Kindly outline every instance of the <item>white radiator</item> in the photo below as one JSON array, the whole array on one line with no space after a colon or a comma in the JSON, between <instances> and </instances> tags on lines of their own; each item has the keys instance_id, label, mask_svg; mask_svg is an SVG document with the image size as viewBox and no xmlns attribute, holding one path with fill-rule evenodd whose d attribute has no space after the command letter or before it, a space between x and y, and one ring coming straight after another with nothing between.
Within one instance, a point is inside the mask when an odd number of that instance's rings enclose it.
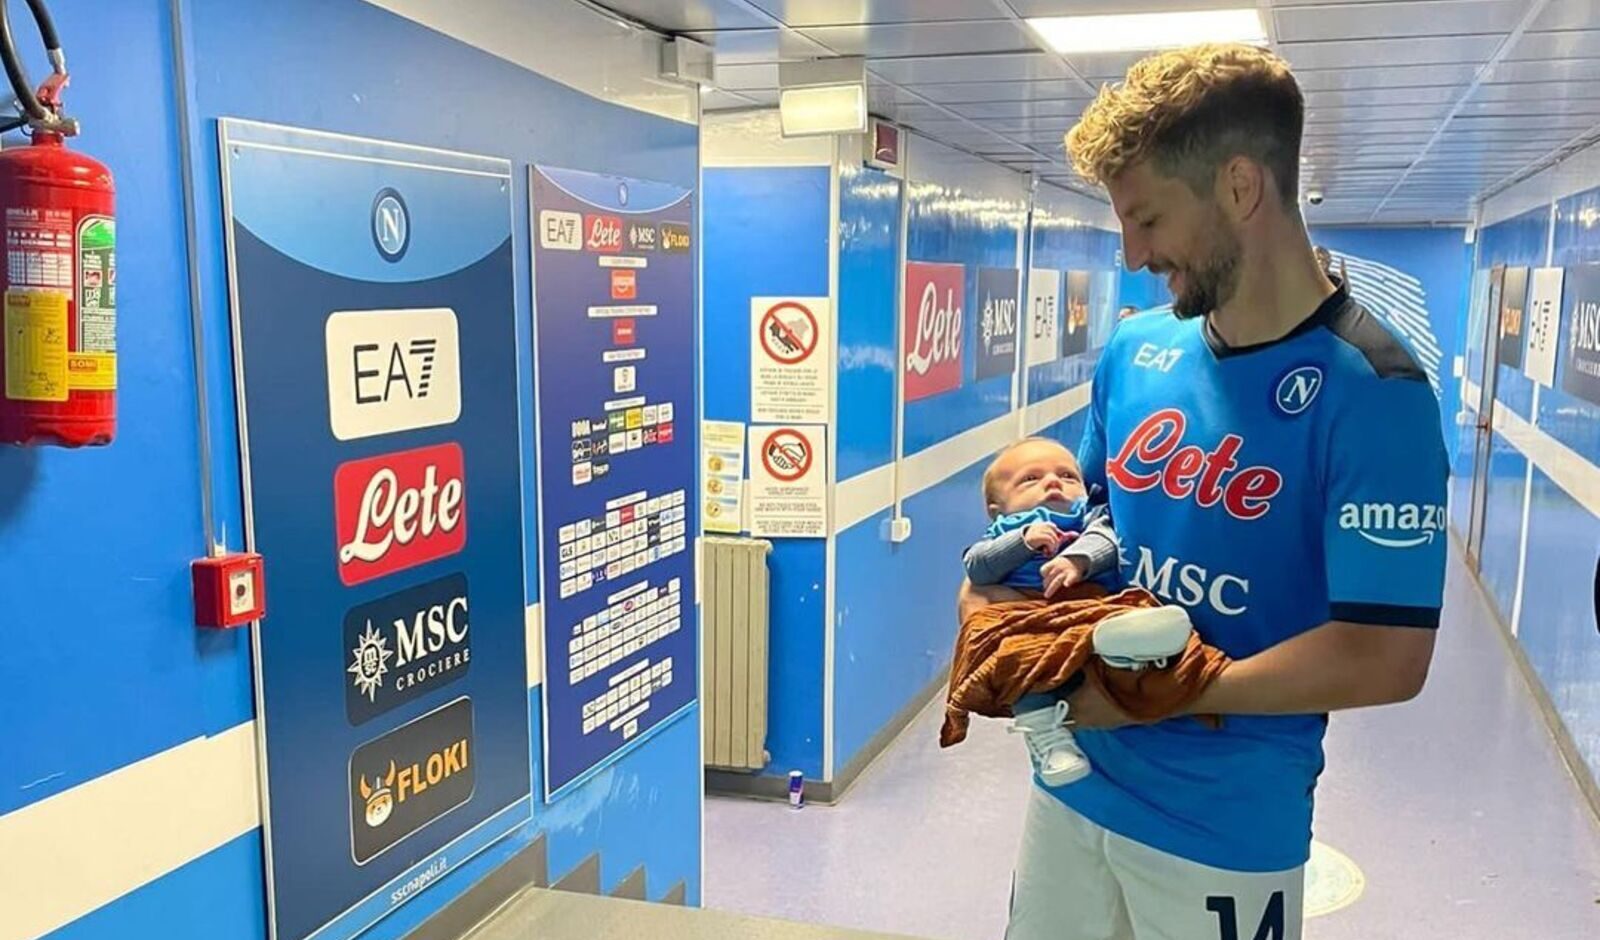
<instances>
[{"instance_id":1,"label":"white radiator","mask_svg":"<svg viewBox=\"0 0 1600 940\"><path fill-rule=\"evenodd\" d=\"M704 684L702 698L705 762L708 767L729 770L760 770L769 762L765 747L767 729L769 576L767 557L772 547L769 541L746 538L706 537L703 541L702 633Z\"/></svg>"}]
</instances>

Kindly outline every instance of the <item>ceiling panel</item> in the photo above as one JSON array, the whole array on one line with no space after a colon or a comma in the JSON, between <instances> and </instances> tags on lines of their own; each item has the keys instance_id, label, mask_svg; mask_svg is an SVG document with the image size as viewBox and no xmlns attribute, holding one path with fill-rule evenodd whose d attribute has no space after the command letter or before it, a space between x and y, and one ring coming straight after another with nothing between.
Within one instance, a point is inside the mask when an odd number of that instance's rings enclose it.
<instances>
[{"instance_id":1,"label":"ceiling panel","mask_svg":"<svg viewBox=\"0 0 1600 940\"><path fill-rule=\"evenodd\" d=\"M1492 83L1513 82L1579 81L1600 81L1600 58L1578 59L1533 61L1502 61L1493 68L1485 81Z\"/></svg>"},{"instance_id":2,"label":"ceiling panel","mask_svg":"<svg viewBox=\"0 0 1600 940\"><path fill-rule=\"evenodd\" d=\"M719 88L732 90L755 89L775 89L779 88L778 75L778 65L774 63L743 65L739 64L727 65L715 65L713 75L713 84Z\"/></svg>"},{"instance_id":3,"label":"ceiling panel","mask_svg":"<svg viewBox=\"0 0 1600 940\"><path fill-rule=\"evenodd\" d=\"M785 60L807 59L828 56L828 50L792 31L773 29L743 30L687 33L690 37L713 47L715 62L731 64L773 63Z\"/></svg>"},{"instance_id":4,"label":"ceiling panel","mask_svg":"<svg viewBox=\"0 0 1600 940\"><path fill-rule=\"evenodd\" d=\"M1471 63L1480 64L1488 59L1502 40L1502 35L1440 36L1413 38L1381 38L1368 40L1295 43L1281 43L1279 49L1292 65L1298 68L1323 69L1338 68L1357 61L1365 67Z\"/></svg>"},{"instance_id":5,"label":"ceiling panel","mask_svg":"<svg viewBox=\"0 0 1600 940\"><path fill-rule=\"evenodd\" d=\"M1533 24L1532 29L1540 31L1566 29L1580 29L1594 26L1596 18L1594 0L1551 0Z\"/></svg>"},{"instance_id":6,"label":"ceiling panel","mask_svg":"<svg viewBox=\"0 0 1600 940\"><path fill-rule=\"evenodd\" d=\"M751 28L771 25L767 20L752 12L738 0L673 0L666 2L659 0L604 0L603 6L634 19L671 32L698 30Z\"/></svg>"},{"instance_id":7,"label":"ceiling panel","mask_svg":"<svg viewBox=\"0 0 1600 940\"><path fill-rule=\"evenodd\" d=\"M1089 99L1052 100L1043 100L975 103L951 105L953 110L965 116L984 119L1009 118L1076 118L1087 104Z\"/></svg>"},{"instance_id":8,"label":"ceiling panel","mask_svg":"<svg viewBox=\"0 0 1600 940\"><path fill-rule=\"evenodd\" d=\"M1600 87L1591 82L1527 82L1529 83L1501 84L1487 83L1479 86L1473 93L1471 100L1477 102L1497 101L1496 102L1585 99L1600 100Z\"/></svg>"},{"instance_id":9,"label":"ceiling panel","mask_svg":"<svg viewBox=\"0 0 1600 940\"><path fill-rule=\"evenodd\" d=\"M1465 103L1458 114L1462 117L1475 116L1504 116L1527 115L1537 116L1558 115L1600 115L1600 98L1580 98L1564 99L1547 97L1520 101L1492 101L1472 100Z\"/></svg>"},{"instance_id":10,"label":"ceiling panel","mask_svg":"<svg viewBox=\"0 0 1600 940\"><path fill-rule=\"evenodd\" d=\"M1069 98L1088 94L1081 84L1070 78L1039 81L980 81L953 83L922 83L906 86L931 100L946 104Z\"/></svg>"},{"instance_id":11,"label":"ceiling panel","mask_svg":"<svg viewBox=\"0 0 1600 940\"><path fill-rule=\"evenodd\" d=\"M1306 117L1307 124L1321 124L1351 121L1408 121L1423 120L1436 121L1443 118L1451 106L1443 102L1418 104L1393 101L1394 95L1389 103L1364 105L1353 107L1330 107L1319 105L1312 105L1307 108Z\"/></svg>"},{"instance_id":12,"label":"ceiling panel","mask_svg":"<svg viewBox=\"0 0 1600 940\"><path fill-rule=\"evenodd\" d=\"M1445 2L1390 2L1366 6L1356 12L1346 5L1334 4L1280 9L1275 12L1278 42L1291 42L1398 37L1437 36L1441 31L1441 22L1451 22L1450 34L1504 33L1515 27L1526 10L1526 0L1449 0Z\"/></svg>"},{"instance_id":13,"label":"ceiling panel","mask_svg":"<svg viewBox=\"0 0 1600 940\"><path fill-rule=\"evenodd\" d=\"M1129 0L1008 0L1011 7L1022 17L1076 15L1128 12ZM1212 8L1225 8L1249 5L1235 0L1140 0L1137 5L1139 12L1158 12ZM988 0L970 0L975 6Z\"/></svg>"},{"instance_id":14,"label":"ceiling panel","mask_svg":"<svg viewBox=\"0 0 1600 940\"><path fill-rule=\"evenodd\" d=\"M928 57L883 60L869 63L869 70L891 81L902 83L934 83L980 81L1003 81L1057 79L1068 77L1065 68L1054 58L1040 52L1023 54L996 54L954 57Z\"/></svg>"},{"instance_id":15,"label":"ceiling panel","mask_svg":"<svg viewBox=\"0 0 1600 940\"><path fill-rule=\"evenodd\" d=\"M1358 59L1328 68L1313 68L1299 64L1294 72L1303 90L1310 91L1352 89L1391 88L1419 85L1449 85L1462 86L1471 80L1482 63L1414 65L1373 67Z\"/></svg>"},{"instance_id":16,"label":"ceiling panel","mask_svg":"<svg viewBox=\"0 0 1600 940\"><path fill-rule=\"evenodd\" d=\"M1308 108L1313 109L1332 107L1385 107L1400 102L1411 105L1452 103L1463 93L1459 84L1408 87L1398 94L1394 87L1382 87L1346 90L1304 91Z\"/></svg>"},{"instance_id":17,"label":"ceiling panel","mask_svg":"<svg viewBox=\"0 0 1600 940\"><path fill-rule=\"evenodd\" d=\"M1552 32L1526 33L1516 44L1506 58L1511 61L1576 59L1600 57L1600 29L1588 29Z\"/></svg>"},{"instance_id":18,"label":"ceiling panel","mask_svg":"<svg viewBox=\"0 0 1600 940\"><path fill-rule=\"evenodd\" d=\"M998 52L1034 51L1038 48L1026 29L1014 22L1006 20L866 26L839 26L808 29L799 31L809 38L825 45L839 55L862 55L874 58Z\"/></svg>"},{"instance_id":19,"label":"ceiling panel","mask_svg":"<svg viewBox=\"0 0 1600 940\"><path fill-rule=\"evenodd\" d=\"M990 18L995 17L995 7L990 3L971 0L751 0L754 4L791 26L798 27L863 24L878 24Z\"/></svg>"}]
</instances>

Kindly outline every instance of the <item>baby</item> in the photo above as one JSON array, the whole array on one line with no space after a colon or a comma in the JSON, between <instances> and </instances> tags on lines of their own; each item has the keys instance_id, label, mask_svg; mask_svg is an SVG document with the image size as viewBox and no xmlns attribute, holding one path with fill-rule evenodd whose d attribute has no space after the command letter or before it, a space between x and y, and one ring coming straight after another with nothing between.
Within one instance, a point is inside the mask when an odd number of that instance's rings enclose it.
<instances>
[{"instance_id":1,"label":"baby","mask_svg":"<svg viewBox=\"0 0 1600 940\"><path fill-rule=\"evenodd\" d=\"M1052 439L1029 438L1005 448L986 471L983 480L984 496L991 522L984 537L964 553L965 574L974 586L1001 585L1053 599L1072 586L1091 580L1112 591L1121 589L1120 545L1104 506L1089 506L1082 472L1072 452ZM1161 667L1184 651L1193 627L1180 607L1161 607L1119 613L1101 622L1094 632L1095 651L1107 664L1121 668ZM1027 694L1013 705L1014 721L1010 729L1024 734L1034 766L1047 786L1060 786L1087 775L1091 767L1065 724L1067 703L1063 698L1082 681L1081 673L1069 684L1048 694Z\"/></svg>"}]
</instances>

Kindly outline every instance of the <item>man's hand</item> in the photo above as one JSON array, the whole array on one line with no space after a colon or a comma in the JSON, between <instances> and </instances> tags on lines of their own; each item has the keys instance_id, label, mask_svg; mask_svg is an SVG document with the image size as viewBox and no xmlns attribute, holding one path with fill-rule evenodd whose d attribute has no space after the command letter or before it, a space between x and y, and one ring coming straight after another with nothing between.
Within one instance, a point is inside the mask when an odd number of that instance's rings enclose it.
<instances>
[{"instance_id":1,"label":"man's hand","mask_svg":"<svg viewBox=\"0 0 1600 940\"><path fill-rule=\"evenodd\" d=\"M1136 719L1123 712L1111 701L1092 674L1086 673L1084 683L1068 697L1067 725L1075 730L1108 730L1139 723Z\"/></svg>"},{"instance_id":2,"label":"man's hand","mask_svg":"<svg viewBox=\"0 0 1600 940\"><path fill-rule=\"evenodd\" d=\"M1065 536L1055 525L1047 522L1030 523L1024 530L1023 535L1024 544L1037 553L1052 555L1059 550Z\"/></svg>"},{"instance_id":3,"label":"man's hand","mask_svg":"<svg viewBox=\"0 0 1600 940\"><path fill-rule=\"evenodd\" d=\"M958 617L963 622L974 612L990 604L1026 599L1027 595L1003 585L989 585L975 586L965 579L958 597Z\"/></svg>"},{"instance_id":4,"label":"man's hand","mask_svg":"<svg viewBox=\"0 0 1600 940\"><path fill-rule=\"evenodd\" d=\"M1087 562L1080 558L1062 555L1054 558L1044 564L1041 569L1044 595L1048 598L1069 587L1082 581L1087 573Z\"/></svg>"}]
</instances>

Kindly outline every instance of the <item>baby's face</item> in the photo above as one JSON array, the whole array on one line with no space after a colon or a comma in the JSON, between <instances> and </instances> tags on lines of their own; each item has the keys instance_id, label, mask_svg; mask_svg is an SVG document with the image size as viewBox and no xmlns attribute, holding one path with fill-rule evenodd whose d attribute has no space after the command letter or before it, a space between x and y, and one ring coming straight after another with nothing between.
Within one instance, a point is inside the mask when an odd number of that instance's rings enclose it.
<instances>
[{"instance_id":1,"label":"baby's face","mask_svg":"<svg viewBox=\"0 0 1600 940\"><path fill-rule=\"evenodd\" d=\"M1066 511L1086 494L1081 471L1073 454L1061 445L1046 441L1024 443L1003 456L995 470L994 504L990 511L1001 515L1024 511L1043 506L1060 511Z\"/></svg>"}]
</instances>

